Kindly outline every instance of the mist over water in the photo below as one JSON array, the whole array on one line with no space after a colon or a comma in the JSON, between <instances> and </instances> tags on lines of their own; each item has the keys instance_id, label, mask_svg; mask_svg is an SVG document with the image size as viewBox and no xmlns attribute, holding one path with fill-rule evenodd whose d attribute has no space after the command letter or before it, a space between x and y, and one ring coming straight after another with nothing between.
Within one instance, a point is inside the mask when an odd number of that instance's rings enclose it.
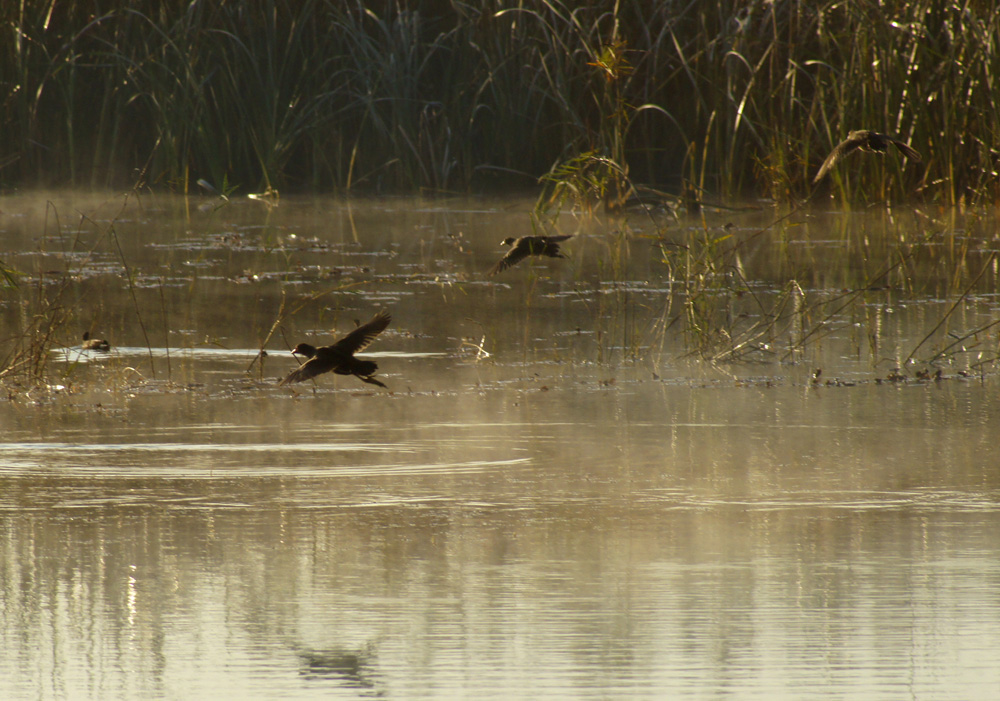
<instances>
[{"instance_id":1,"label":"mist over water","mask_svg":"<svg viewBox=\"0 0 1000 701\"><path fill-rule=\"evenodd\" d=\"M7 392L0 404L0 597L0 690L5 698L643 698L733 696L740 698L992 698L1000 684L1000 481L995 450L1000 408L995 374L976 360L997 352L988 329L938 357L939 379L917 377L920 362L996 317L995 281L987 277L924 345L955 300L952 262L960 257L975 274L993 247L972 228L930 242L917 212L805 212L787 226L759 236L774 212L722 213L678 220L632 213L628 222L560 217L566 259L530 259L490 279L503 238L531 233L530 201L498 198L283 199L274 209L259 202L140 198L54 193L0 199L0 259L26 274L0 301L0 322L10 338L46 296L66 310L46 369L49 387ZM743 356L714 360L694 351L702 341L684 321L683 275L663 253L705 232L747 238L729 332L745 330L796 280L806 301L837 297L871 279L903 238L919 249L907 267L837 313L817 308L773 331ZM360 356L376 361L385 390L332 372L300 385L277 386L299 363L288 351L298 343L329 344L384 307L393 322ZM109 354L80 349L84 330L112 342Z\"/></svg>"}]
</instances>

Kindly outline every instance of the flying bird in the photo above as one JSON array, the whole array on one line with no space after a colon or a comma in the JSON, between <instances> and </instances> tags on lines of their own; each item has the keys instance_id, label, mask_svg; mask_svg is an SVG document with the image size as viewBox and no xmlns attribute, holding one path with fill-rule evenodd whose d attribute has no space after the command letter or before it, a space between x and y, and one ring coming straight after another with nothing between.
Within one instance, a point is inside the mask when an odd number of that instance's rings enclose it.
<instances>
[{"instance_id":1,"label":"flying bird","mask_svg":"<svg viewBox=\"0 0 1000 701\"><path fill-rule=\"evenodd\" d=\"M300 382L330 371L342 375L355 375L364 382L386 388L384 384L372 376L378 368L374 361L356 359L354 354L367 348L381 332L387 328L391 320L390 313L381 310L368 322L360 326L330 346L316 347L306 343L299 343L291 353L305 356L308 360L287 376L279 385Z\"/></svg>"},{"instance_id":2,"label":"flying bird","mask_svg":"<svg viewBox=\"0 0 1000 701\"><path fill-rule=\"evenodd\" d=\"M886 152L890 144L894 145L904 156L919 163L922 159L919 153L907 144L891 136L868 130L857 130L849 133L846 139L836 146L827 157L814 178L813 183L817 183L830 171L840 158L856 150L863 150L882 154Z\"/></svg>"},{"instance_id":3,"label":"flying bird","mask_svg":"<svg viewBox=\"0 0 1000 701\"><path fill-rule=\"evenodd\" d=\"M504 257L488 272L491 277L516 264L531 255L559 258L567 258L560 250L559 242L569 239L573 235L560 235L558 236L526 236L518 238L508 237L502 241L501 245L511 247Z\"/></svg>"},{"instance_id":4,"label":"flying bird","mask_svg":"<svg viewBox=\"0 0 1000 701\"><path fill-rule=\"evenodd\" d=\"M107 340L101 339L91 338L89 331L84 331L82 338L82 350L92 350L105 352L110 351L110 344Z\"/></svg>"}]
</instances>

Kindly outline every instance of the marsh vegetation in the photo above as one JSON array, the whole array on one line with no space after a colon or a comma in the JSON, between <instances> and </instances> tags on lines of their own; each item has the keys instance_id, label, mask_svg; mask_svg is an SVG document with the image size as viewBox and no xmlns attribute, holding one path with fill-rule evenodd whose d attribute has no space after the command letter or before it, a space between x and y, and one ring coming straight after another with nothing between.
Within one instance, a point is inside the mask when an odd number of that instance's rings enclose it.
<instances>
[{"instance_id":1,"label":"marsh vegetation","mask_svg":"<svg viewBox=\"0 0 1000 701\"><path fill-rule=\"evenodd\" d=\"M864 128L893 133L925 154L924 166L865 161L836 176L835 189L843 199L917 198L942 205L997 202L1000 127L993 115L1000 71L1000 10L993 3L920 1L799 3L742 2L572 3L550 0L509 3L419 3L256 0L249 3L104 2L99 12L79 3L28 0L0 7L4 38L0 45L0 129L0 183L21 186L125 187L137 181L188 193L198 178L250 191L420 190L468 192L503 186L531 187L537 177L586 153L608 161L637 181L677 195L686 187L707 200L763 194L778 200L803 198L819 162L849 131Z\"/></svg>"},{"instance_id":2,"label":"marsh vegetation","mask_svg":"<svg viewBox=\"0 0 1000 701\"><path fill-rule=\"evenodd\" d=\"M175 697L344 697L609 698L746 694L988 697L997 687L998 476L995 463L1000 348L997 119L1000 11L990 3L565 2L411 2L85 3L27 0L0 5L0 191L0 524L5 612L0 658L16 697ZM827 153L857 128L895 135L902 145L884 158L846 150L815 187L812 182ZM292 353L352 335L358 359L307 379ZM552 236L563 258L515 243L523 236Z\"/></svg>"},{"instance_id":3,"label":"marsh vegetation","mask_svg":"<svg viewBox=\"0 0 1000 701\"><path fill-rule=\"evenodd\" d=\"M950 280L939 294L955 302L933 334L899 362L932 371L973 342L979 363L993 361L981 341L991 325L961 329L953 344L933 345L971 296L995 286L990 240L998 192L998 128L993 113L1000 11L990 5L928 2L799 4L748 3L590 3L583 7L544 0L518 4L266 2L232 5L110 4L97 15L80 6L35 0L2 9L11 38L0 51L0 71L7 94L1 105L0 182L9 187L44 184L128 187L133 204L165 189L198 197L213 193L218 207L250 193L271 204L281 191L460 192L507 187L528 188L538 200L516 233L559 235L590 229L604 236L596 256L602 285L617 286L633 255L651 257L651 284L669 284L669 293L647 307L600 308L620 351L599 358L658 356L668 331L686 340L682 354L718 361L794 356L847 318L871 322L861 311L879 289L920 295L927 273ZM75 295L72 256L57 281L18 267L8 251L0 261L4 286L22 308L5 339L3 376L42 379L55 328L89 325L67 315L66 297ZM874 223L874 231L837 223L833 236L844 245L813 262L843 280L836 294L807 284L815 272L789 269L779 248L773 273L756 279L745 265L763 245L790 239L833 196L838 206L861 208L893 202L896 208L844 217ZM919 146L924 159L848 155L814 188L811 181L824 157L850 130L872 126ZM147 348L163 345L150 340L151 315L140 308L136 274L118 236L119 216L97 221L84 211L78 223L123 270L133 319ZM69 212L48 208L42 238L63 232ZM595 219L592 226L564 220L565 215Z\"/></svg>"}]
</instances>

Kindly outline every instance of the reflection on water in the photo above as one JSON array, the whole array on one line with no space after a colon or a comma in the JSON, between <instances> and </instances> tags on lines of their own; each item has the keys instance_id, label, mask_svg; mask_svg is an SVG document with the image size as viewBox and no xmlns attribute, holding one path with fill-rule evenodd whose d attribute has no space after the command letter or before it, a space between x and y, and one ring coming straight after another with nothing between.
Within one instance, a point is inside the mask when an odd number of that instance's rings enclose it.
<instances>
[{"instance_id":1,"label":"reflection on water","mask_svg":"<svg viewBox=\"0 0 1000 701\"><path fill-rule=\"evenodd\" d=\"M52 360L53 388L0 402L0 598L0 690L5 698L571 698L993 698L1000 683L1000 479L994 454L1000 410L994 378L963 377L950 367L941 381L882 383L849 325L813 348L807 362L723 367L685 361L676 339L628 364L621 357L650 339L636 323L594 317L597 308L651 304L670 287L646 259L613 281L596 274L600 235L588 231L566 245L571 260L521 265L493 284L481 283L501 239L526 219L507 203L449 206L397 201L346 214L339 203L285 203L273 210L220 209L215 218L183 219L167 205L155 237L125 244L139 274L179 281L141 300L151 338L147 345L109 257L98 276L82 279L81 316L119 347L108 354L80 354L75 328ZM372 353L388 391L329 374L310 387L276 387L296 361L287 350L301 339L337 337L382 305L393 310L393 322ZM899 307L885 321L884 338L903 347L927 331L927 310ZM257 354L282 305L305 302ZM813 383L814 367L843 383ZM358 286L304 299L348 280Z\"/></svg>"}]
</instances>

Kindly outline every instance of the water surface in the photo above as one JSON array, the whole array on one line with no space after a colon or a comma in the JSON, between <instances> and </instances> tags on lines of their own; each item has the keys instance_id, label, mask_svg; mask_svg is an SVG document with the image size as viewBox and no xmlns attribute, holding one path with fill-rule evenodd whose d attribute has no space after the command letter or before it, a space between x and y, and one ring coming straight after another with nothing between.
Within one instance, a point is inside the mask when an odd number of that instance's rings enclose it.
<instances>
[{"instance_id":1,"label":"water surface","mask_svg":"<svg viewBox=\"0 0 1000 701\"><path fill-rule=\"evenodd\" d=\"M10 196L1 203L0 258L29 274L0 306L5 328L21 328L30 295L57 295L69 311L47 369L50 387L11 392L0 404L0 597L0 682L6 698L595 698L995 698L1000 675L1000 480L995 457L1000 404L992 366L975 366L976 338L938 362L941 379L920 379L903 361L956 300L936 242L912 261L911 288L892 282L832 319L822 338L788 354L796 327L740 362L712 362L696 355L680 321L658 334L656 324L683 311L679 273L662 262L659 226L675 242L706 228L751 236L773 213L718 214L718 221L633 219L623 240L621 222L562 218L568 260L526 262L493 279L483 275L501 254L500 238L530 230L528 201L490 199L283 200L276 209L245 200L214 210L211 202L162 197L135 200L56 193L48 198ZM810 299L857 286L902 229L876 214L811 214L756 239L741 257L745 282L760 300L775 299L794 278ZM367 351L388 391L333 374L294 388L276 385L297 363L287 350L301 340L328 342L384 307L394 321ZM995 283L987 278L945 325L954 338L996 317ZM79 350L84 328L110 338L116 349L107 354ZM964 252L972 269L990 255L986 237ZM935 335L922 359L948 344Z\"/></svg>"}]
</instances>

